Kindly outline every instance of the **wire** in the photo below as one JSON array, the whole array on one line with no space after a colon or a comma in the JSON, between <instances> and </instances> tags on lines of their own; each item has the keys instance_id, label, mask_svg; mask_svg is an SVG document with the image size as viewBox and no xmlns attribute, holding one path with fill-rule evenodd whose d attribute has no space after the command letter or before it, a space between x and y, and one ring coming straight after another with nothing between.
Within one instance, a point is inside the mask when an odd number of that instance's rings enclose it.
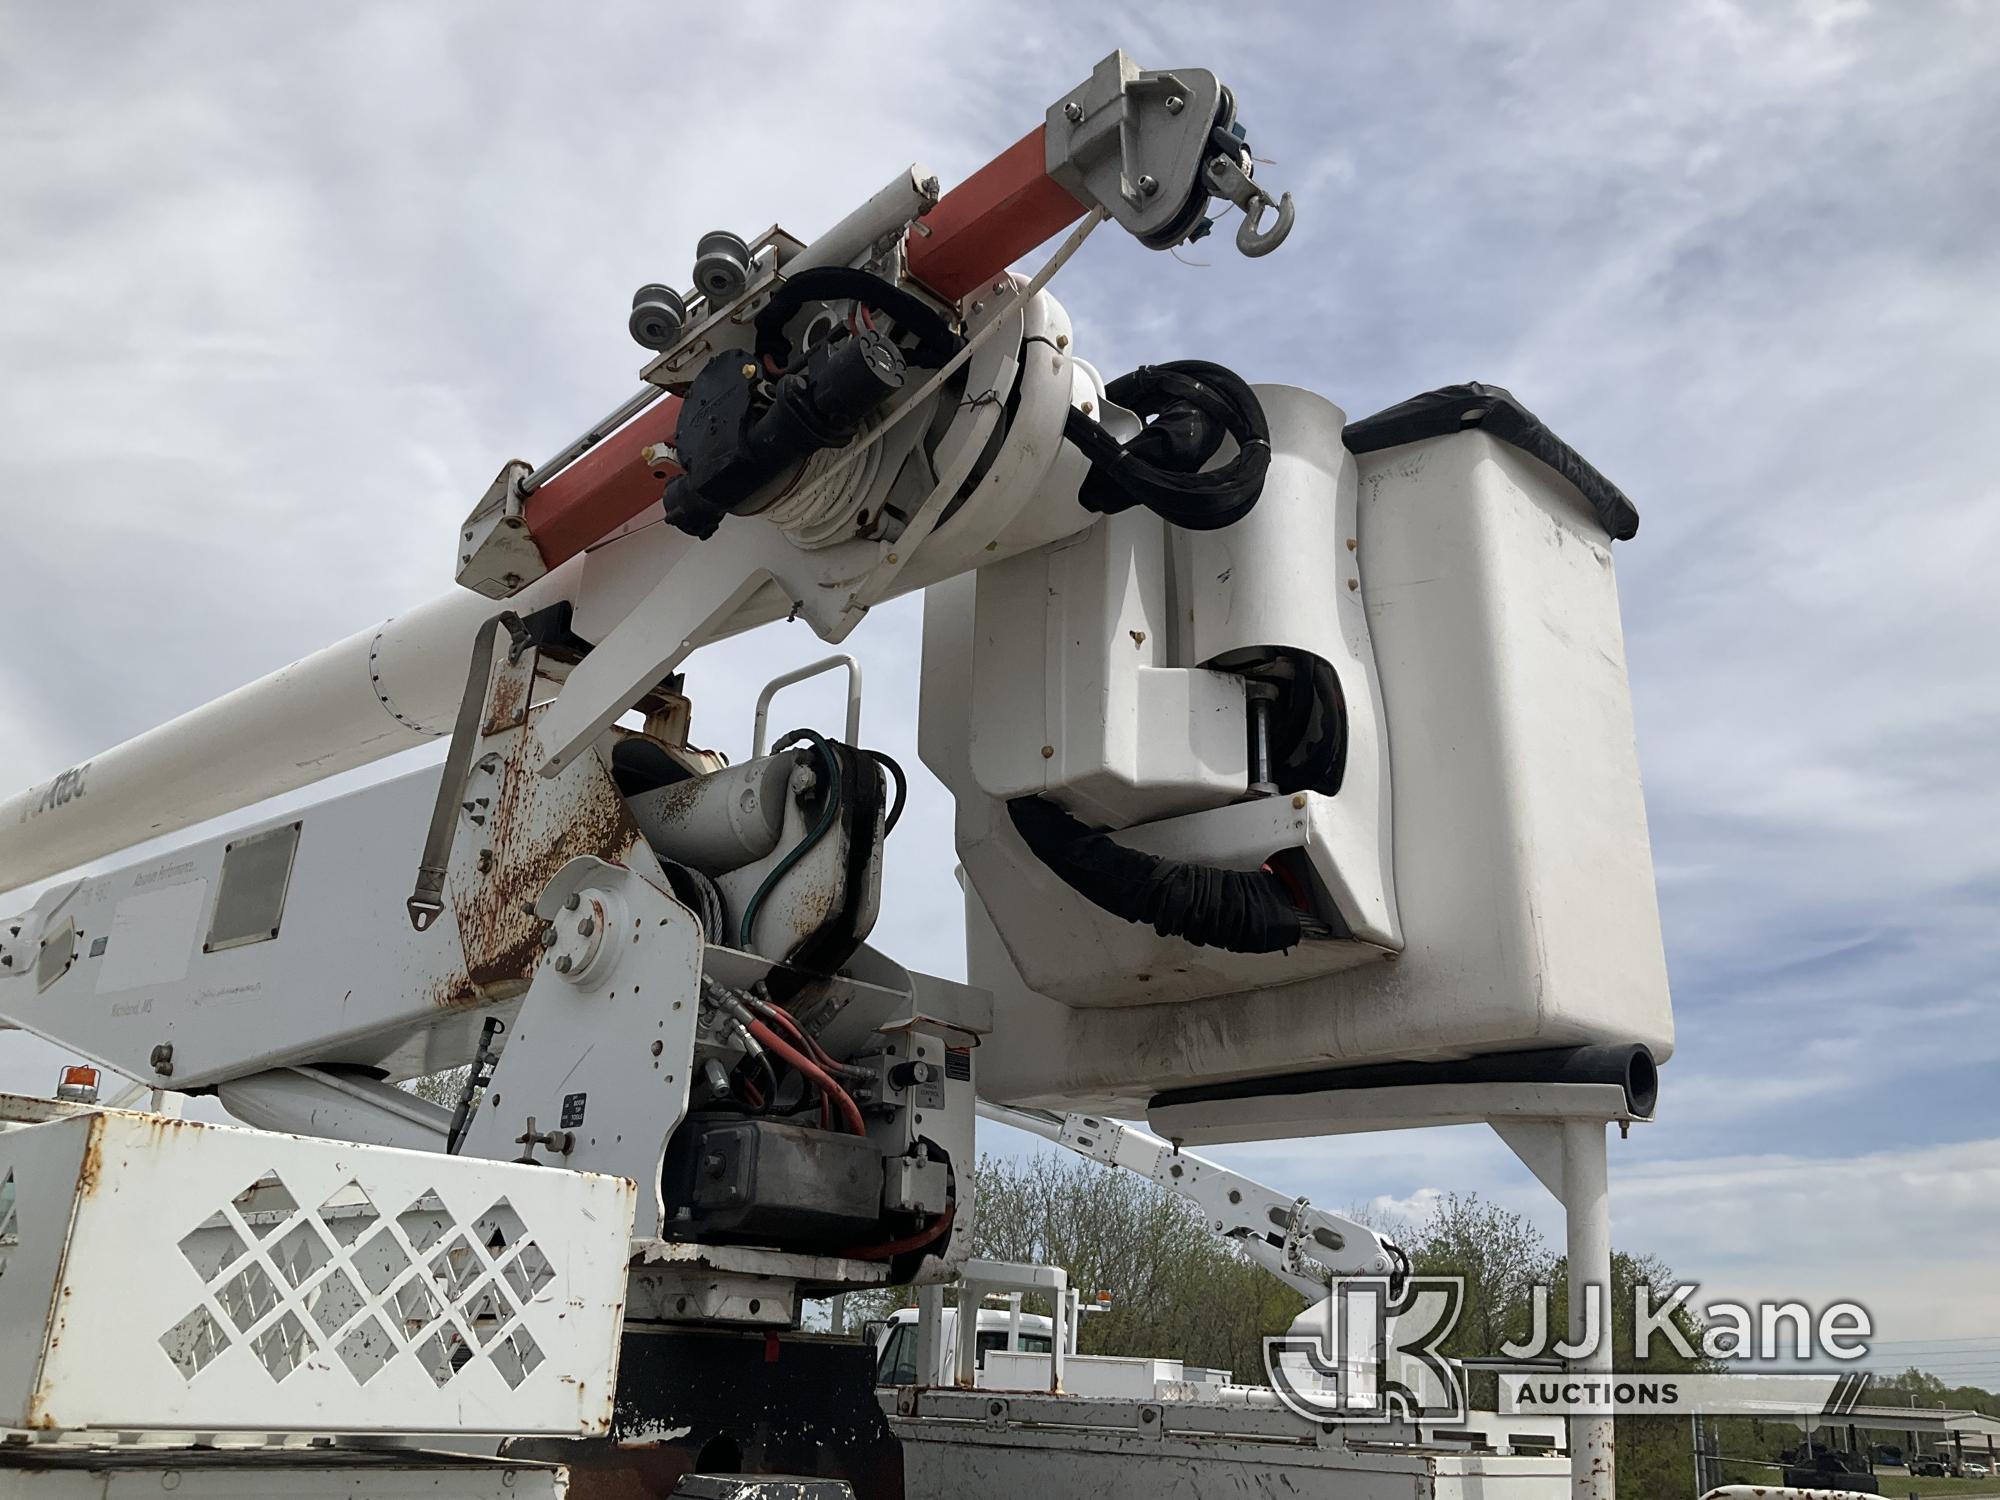
<instances>
[{"instance_id":1,"label":"wire","mask_svg":"<svg viewBox=\"0 0 2000 1500\"><path fill-rule=\"evenodd\" d=\"M809 740L818 751L826 771L826 801L816 825L769 872L745 905L739 925L739 949L750 950L755 918L765 898L779 880L793 868L830 828L840 808L840 764L837 756L828 742L814 731L804 729L791 732L778 746L781 750L802 738Z\"/></svg>"},{"instance_id":2,"label":"wire","mask_svg":"<svg viewBox=\"0 0 2000 1500\"><path fill-rule=\"evenodd\" d=\"M761 1069L768 1086L768 1091L763 1102L775 1105L779 1091L778 1079L768 1056L757 1052L754 1056Z\"/></svg>"}]
</instances>

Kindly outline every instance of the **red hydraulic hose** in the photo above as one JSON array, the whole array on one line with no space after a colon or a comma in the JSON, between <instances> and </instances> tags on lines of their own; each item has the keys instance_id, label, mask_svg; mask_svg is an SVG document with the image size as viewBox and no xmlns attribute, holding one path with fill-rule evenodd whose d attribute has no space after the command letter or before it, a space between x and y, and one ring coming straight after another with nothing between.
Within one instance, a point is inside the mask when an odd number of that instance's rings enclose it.
<instances>
[{"instance_id":1,"label":"red hydraulic hose","mask_svg":"<svg viewBox=\"0 0 2000 1500\"><path fill-rule=\"evenodd\" d=\"M830 1054L805 1032L796 1019L781 1007L774 1004L758 1005L759 1013L782 1024L783 1028L830 1074L836 1071ZM830 1128L829 1096L825 1090L819 1091L819 1112L821 1128Z\"/></svg>"},{"instance_id":2,"label":"red hydraulic hose","mask_svg":"<svg viewBox=\"0 0 2000 1500\"><path fill-rule=\"evenodd\" d=\"M839 1252L842 1258L865 1260L885 1260L931 1244L949 1228L955 1214L955 1203L923 1229L901 1239Z\"/></svg>"},{"instance_id":3,"label":"red hydraulic hose","mask_svg":"<svg viewBox=\"0 0 2000 1500\"><path fill-rule=\"evenodd\" d=\"M766 1048L775 1053L802 1074L815 1082L835 1104L840 1111L851 1133L865 1136L866 1128L858 1107L850 1095L818 1064L784 1038L779 1032L760 1020L752 1020L748 1028Z\"/></svg>"}]
</instances>

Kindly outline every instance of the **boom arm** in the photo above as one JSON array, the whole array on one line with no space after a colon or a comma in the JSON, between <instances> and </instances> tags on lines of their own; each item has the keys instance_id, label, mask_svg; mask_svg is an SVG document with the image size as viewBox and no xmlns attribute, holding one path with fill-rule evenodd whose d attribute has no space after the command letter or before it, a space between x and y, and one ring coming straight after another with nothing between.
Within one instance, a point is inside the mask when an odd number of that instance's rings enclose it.
<instances>
[{"instance_id":1,"label":"boom arm","mask_svg":"<svg viewBox=\"0 0 2000 1500\"><path fill-rule=\"evenodd\" d=\"M1060 1115L979 1101L980 1116L1027 1131L1094 1161L1135 1173L1186 1200L1202 1212L1212 1232L1235 1242L1244 1255L1315 1303L1326 1295L1329 1282L1345 1277L1384 1276L1399 1279L1409 1271L1404 1251L1362 1223L1312 1205L1304 1196L1291 1197L1206 1158L1176 1149L1173 1143L1138 1126L1078 1113Z\"/></svg>"}]
</instances>

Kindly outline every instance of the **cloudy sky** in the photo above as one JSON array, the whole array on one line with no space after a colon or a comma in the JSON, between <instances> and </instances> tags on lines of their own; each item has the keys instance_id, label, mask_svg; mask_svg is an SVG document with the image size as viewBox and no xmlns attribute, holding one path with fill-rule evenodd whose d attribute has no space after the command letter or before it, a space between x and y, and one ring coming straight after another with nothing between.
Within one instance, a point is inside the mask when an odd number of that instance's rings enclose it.
<instances>
[{"instance_id":1,"label":"cloudy sky","mask_svg":"<svg viewBox=\"0 0 2000 1500\"><path fill-rule=\"evenodd\" d=\"M953 181L1013 140L1115 44L1151 65L1209 65L1235 87L1272 181L1298 194L1300 227L1280 255L1253 264L1218 246L1183 263L1099 234L1054 286L1101 369L1191 355L1320 390L1357 415L1451 380L1504 382L1636 498L1645 522L1617 557L1680 1038L1658 1123L1614 1147L1616 1237L1723 1291L1859 1298L1877 1311L1883 1355L2000 1387L2000 1032L1993 911L1999 898L2000 482L1986 447L1996 429L2000 15L1980 2L1245 7L1225 29L1203 5L892 6L138 5L0 3L0 405L8 651L0 652L0 783L25 784L450 585L452 529L503 458L542 456L631 389L638 361L623 326L635 284L682 280L700 232L781 223L808 238L914 157ZM1489 1136L1466 1129L1224 1152L1324 1202L1421 1209L1426 1194L1474 1188L1560 1228L1539 1188ZM915 967L962 972L944 794L920 774L876 941ZM756 684L823 648L780 626L696 659L696 738L744 754ZM915 603L883 608L852 638L869 671L865 732L915 769ZM0 1085L45 1089L55 1053L0 1036ZM798 690L794 718L835 722L837 689Z\"/></svg>"}]
</instances>

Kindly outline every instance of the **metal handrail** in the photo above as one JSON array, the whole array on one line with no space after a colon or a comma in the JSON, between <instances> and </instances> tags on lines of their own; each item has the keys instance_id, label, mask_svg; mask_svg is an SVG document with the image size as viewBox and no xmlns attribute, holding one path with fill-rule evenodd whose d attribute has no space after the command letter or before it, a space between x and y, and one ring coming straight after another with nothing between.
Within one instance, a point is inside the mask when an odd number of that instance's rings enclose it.
<instances>
[{"instance_id":1,"label":"metal handrail","mask_svg":"<svg viewBox=\"0 0 2000 1500\"><path fill-rule=\"evenodd\" d=\"M752 759L766 754L769 707L776 693L783 688L825 673L839 667L845 667L848 674L848 695L844 742L850 745L858 744L859 737L862 683L862 669L856 658L847 654L837 654L775 677L764 686L756 702L753 736Z\"/></svg>"}]
</instances>

